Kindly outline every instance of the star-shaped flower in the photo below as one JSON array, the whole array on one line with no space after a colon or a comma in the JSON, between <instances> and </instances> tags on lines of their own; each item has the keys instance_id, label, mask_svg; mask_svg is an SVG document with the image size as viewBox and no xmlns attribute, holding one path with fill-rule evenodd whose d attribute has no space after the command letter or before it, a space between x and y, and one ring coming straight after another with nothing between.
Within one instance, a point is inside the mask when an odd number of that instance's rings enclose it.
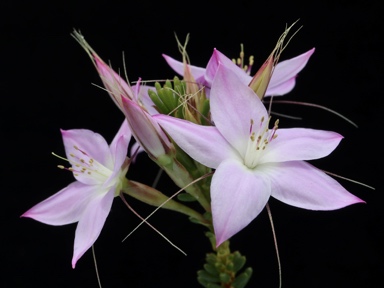
<instances>
[{"instance_id":1,"label":"star-shaped flower","mask_svg":"<svg viewBox=\"0 0 384 288\"><path fill-rule=\"evenodd\" d=\"M74 248L72 263L73 269L80 257L93 245L100 233L111 208L114 197L118 195L122 187L129 164L127 153L128 145L132 135L125 120L110 145L106 141L101 135L85 129L61 130L66 154L71 167L67 169L73 172L76 181L72 183L52 196L34 206L22 215L22 217L29 217L46 224L58 226L78 222L75 235Z\"/></svg>"},{"instance_id":2,"label":"star-shaped flower","mask_svg":"<svg viewBox=\"0 0 384 288\"><path fill-rule=\"evenodd\" d=\"M268 88L266 91L265 96L280 96L289 93L295 86L297 74L305 67L309 59L316 49L314 47L308 51L295 57L278 63L274 68L272 76L269 82ZM218 50L214 49L213 53L205 69L204 68L191 65L188 65L189 70L197 82L205 86L208 94L217 70L219 63L226 66L235 73L236 73L240 80L247 85L249 85L253 77L248 74L248 73L238 66L230 59ZM184 75L185 68L185 64L174 59L167 55L163 54L163 56L171 68L180 75Z\"/></svg>"},{"instance_id":3,"label":"star-shaped flower","mask_svg":"<svg viewBox=\"0 0 384 288\"><path fill-rule=\"evenodd\" d=\"M363 201L350 193L332 178L303 160L312 160L327 156L336 148L343 137L335 132L301 128L278 129L278 120L272 129L268 128L270 118L262 102L251 88L230 68L219 63L211 88L211 111L215 126L203 126L165 115L157 115L153 117L183 150L197 161L211 168L216 169L211 182L211 203L214 229L218 246L246 226L262 211L270 196L290 205L311 210L332 210Z\"/></svg>"}]
</instances>

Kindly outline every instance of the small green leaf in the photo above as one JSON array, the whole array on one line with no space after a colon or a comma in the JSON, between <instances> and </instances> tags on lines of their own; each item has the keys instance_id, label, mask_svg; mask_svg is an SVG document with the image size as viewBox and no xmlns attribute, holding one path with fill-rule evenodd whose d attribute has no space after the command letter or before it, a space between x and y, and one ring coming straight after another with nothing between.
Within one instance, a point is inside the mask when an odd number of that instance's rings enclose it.
<instances>
[{"instance_id":1,"label":"small green leaf","mask_svg":"<svg viewBox=\"0 0 384 288\"><path fill-rule=\"evenodd\" d=\"M202 278L198 277L197 278L198 281L202 286L207 288L209 283L209 282Z\"/></svg>"},{"instance_id":2,"label":"small green leaf","mask_svg":"<svg viewBox=\"0 0 384 288\"><path fill-rule=\"evenodd\" d=\"M177 195L178 200L186 202L191 202L196 201L196 198L191 195L192 194L186 193L181 193Z\"/></svg>"},{"instance_id":3,"label":"small green leaf","mask_svg":"<svg viewBox=\"0 0 384 288\"><path fill-rule=\"evenodd\" d=\"M215 265L210 264L206 263L207 264L203 264L205 265L203 266L206 271L211 274L217 276L219 275L219 271L217 269Z\"/></svg>"},{"instance_id":4,"label":"small green leaf","mask_svg":"<svg viewBox=\"0 0 384 288\"><path fill-rule=\"evenodd\" d=\"M233 271L236 272L238 271L245 265L246 261L246 257L241 255L240 253L236 251L236 252L233 253Z\"/></svg>"},{"instance_id":5,"label":"small green leaf","mask_svg":"<svg viewBox=\"0 0 384 288\"><path fill-rule=\"evenodd\" d=\"M231 280L231 276L229 274L225 273L220 273L220 275L219 275L221 283L227 283Z\"/></svg>"},{"instance_id":6,"label":"small green leaf","mask_svg":"<svg viewBox=\"0 0 384 288\"><path fill-rule=\"evenodd\" d=\"M150 97L152 101L155 105L158 111L163 114L167 114L167 109L158 96L159 95L155 92L151 90L148 90L148 96Z\"/></svg>"},{"instance_id":7,"label":"small green leaf","mask_svg":"<svg viewBox=\"0 0 384 288\"><path fill-rule=\"evenodd\" d=\"M217 284L209 283L207 286L207 288L222 288L222 286Z\"/></svg>"},{"instance_id":8,"label":"small green leaf","mask_svg":"<svg viewBox=\"0 0 384 288\"><path fill-rule=\"evenodd\" d=\"M232 284L233 287L236 288L244 288L245 286L248 282L249 281L253 271L252 268L249 267L242 273L238 276L236 278Z\"/></svg>"},{"instance_id":9,"label":"small green leaf","mask_svg":"<svg viewBox=\"0 0 384 288\"><path fill-rule=\"evenodd\" d=\"M218 276L211 275L211 274L204 270L199 270L198 273L198 277L200 277L200 278L205 280L209 282L218 282L220 281Z\"/></svg>"},{"instance_id":10,"label":"small green leaf","mask_svg":"<svg viewBox=\"0 0 384 288\"><path fill-rule=\"evenodd\" d=\"M206 260L207 263L215 265L217 263L217 259L216 255L212 254L214 253L209 253L208 255L207 253Z\"/></svg>"}]
</instances>

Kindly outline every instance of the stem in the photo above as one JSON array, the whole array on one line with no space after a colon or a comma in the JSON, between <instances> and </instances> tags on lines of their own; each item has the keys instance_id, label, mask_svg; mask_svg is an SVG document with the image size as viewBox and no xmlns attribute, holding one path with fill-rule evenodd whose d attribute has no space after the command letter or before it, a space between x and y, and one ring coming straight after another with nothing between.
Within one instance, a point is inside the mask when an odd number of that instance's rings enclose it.
<instances>
[{"instance_id":1,"label":"stem","mask_svg":"<svg viewBox=\"0 0 384 288\"><path fill-rule=\"evenodd\" d=\"M237 288L243 288L248 282L252 274L252 268L249 267L240 272L246 261L246 257L241 255L238 251L232 252L231 251L229 246L230 244L229 240L225 241L218 247L216 247L216 240L213 232L205 232L210 241L214 252L206 254L206 263L203 265L204 269L198 271L198 281L202 286L207 287Z\"/></svg>"},{"instance_id":2,"label":"stem","mask_svg":"<svg viewBox=\"0 0 384 288\"><path fill-rule=\"evenodd\" d=\"M182 213L195 219L202 224L207 222L203 215L187 206L173 200L172 198L177 195L177 193L169 197L163 194L159 191L151 187L141 183L125 179L123 187L121 188L122 192L143 202L150 205L157 207L156 211L160 208L164 208Z\"/></svg>"},{"instance_id":3,"label":"stem","mask_svg":"<svg viewBox=\"0 0 384 288\"><path fill-rule=\"evenodd\" d=\"M183 189L194 197L198 201L205 211L210 212L211 210L211 206L208 200L200 189L197 185L192 185L200 180L205 178L203 176L195 180L191 178L189 174L185 172L183 167L178 163L175 160L172 168L166 167L162 167L167 173L172 180L180 187L183 187ZM190 183L187 186L186 183Z\"/></svg>"}]
</instances>

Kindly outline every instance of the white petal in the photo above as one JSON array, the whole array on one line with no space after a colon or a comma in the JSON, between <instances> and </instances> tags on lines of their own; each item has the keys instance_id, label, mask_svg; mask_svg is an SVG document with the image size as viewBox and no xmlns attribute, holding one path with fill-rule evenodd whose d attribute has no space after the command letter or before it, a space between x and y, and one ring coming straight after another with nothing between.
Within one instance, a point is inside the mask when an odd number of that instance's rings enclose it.
<instances>
[{"instance_id":1,"label":"white petal","mask_svg":"<svg viewBox=\"0 0 384 288\"><path fill-rule=\"evenodd\" d=\"M312 49L300 55L295 57L288 60L283 61L277 64L273 72L268 89L266 94L271 95L282 95L287 93L291 91L295 83L295 79L297 75L306 65L309 59L314 52L316 48L312 48Z\"/></svg>"},{"instance_id":2,"label":"white petal","mask_svg":"<svg viewBox=\"0 0 384 288\"><path fill-rule=\"evenodd\" d=\"M73 168L78 173L74 172L75 178L79 181L89 185L97 185L102 183L102 177L94 177L86 172L96 170L105 170L105 174L109 170L113 171L114 163L113 158L110 152L109 146L105 139L99 134L87 129L73 129L71 130L61 130L66 153L67 157ZM85 172L82 170L84 169L88 170Z\"/></svg>"},{"instance_id":3,"label":"white petal","mask_svg":"<svg viewBox=\"0 0 384 288\"><path fill-rule=\"evenodd\" d=\"M180 75L184 76L184 63L176 60L167 55L163 54L162 56L164 57L170 67L176 72ZM199 78L205 74L205 69L203 68L191 65L189 65L190 70L192 74L195 79Z\"/></svg>"},{"instance_id":4,"label":"white petal","mask_svg":"<svg viewBox=\"0 0 384 288\"><path fill-rule=\"evenodd\" d=\"M271 190L271 185L268 177L256 170L250 170L240 162L235 160L227 160L220 164L213 176L211 186L211 199L213 223L216 237L217 245L219 245L226 240L238 232L246 226L262 211L270 196Z\"/></svg>"},{"instance_id":5,"label":"white petal","mask_svg":"<svg viewBox=\"0 0 384 288\"><path fill-rule=\"evenodd\" d=\"M245 157L245 152L247 147L250 134L251 120L257 125L262 117L268 120L268 114L262 102L252 90L238 78L235 73L221 64L218 69L212 85L210 100L212 117L216 126L220 132L235 149L239 152L242 157Z\"/></svg>"},{"instance_id":6,"label":"white petal","mask_svg":"<svg viewBox=\"0 0 384 288\"><path fill-rule=\"evenodd\" d=\"M264 172L268 174L271 179L272 185L272 196L282 202L296 207L313 210L333 210L357 203L364 203L364 201L353 195L344 188L335 180L310 164L303 161L294 161L290 162L278 163L260 167Z\"/></svg>"},{"instance_id":7,"label":"white petal","mask_svg":"<svg viewBox=\"0 0 384 288\"><path fill-rule=\"evenodd\" d=\"M335 132L329 131L311 129L301 128L291 128L287 129L278 129L276 133L278 138L271 140L258 163L276 162L280 162L296 160L310 160L322 158L330 154L338 145L343 137L339 134Z\"/></svg>"},{"instance_id":8,"label":"white petal","mask_svg":"<svg viewBox=\"0 0 384 288\"><path fill-rule=\"evenodd\" d=\"M75 181L55 194L34 206L22 215L22 217L28 217L49 225L63 225L77 222L91 199L98 188L97 186L86 185L80 182Z\"/></svg>"},{"instance_id":9,"label":"white petal","mask_svg":"<svg viewBox=\"0 0 384 288\"><path fill-rule=\"evenodd\" d=\"M239 158L239 156L229 143L228 143L214 126L208 126L198 125L188 121L165 115L157 115L153 117L171 137L176 143L183 150L194 159L202 164L211 168L216 168L225 158Z\"/></svg>"},{"instance_id":10,"label":"white petal","mask_svg":"<svg viewBox=\"0 0 384 288\"><path fill-rule=\"evenodd\" d=\"M115 187L112 187L108 193L101 193L96 197L93 198L88 204L86 208L83 212L83 214L78 223L75 235L74 250L72 261L73 268L75 268L76 263L79 258L91 247L98 237L104 225L106 219L110 211L114 197L114 193Z\"/></svg>"}]
</instances>

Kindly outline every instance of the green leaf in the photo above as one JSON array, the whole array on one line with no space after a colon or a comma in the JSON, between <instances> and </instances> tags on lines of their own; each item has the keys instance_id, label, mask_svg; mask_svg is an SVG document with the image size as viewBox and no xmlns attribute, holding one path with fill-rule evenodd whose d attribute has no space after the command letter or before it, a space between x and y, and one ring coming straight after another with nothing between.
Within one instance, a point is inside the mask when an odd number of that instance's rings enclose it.
<instances>
[{"instance_id":1,"label":"green leaf","mask_svg":"<svg viewBox=\"0 0 384 288\"><path fill-rule=\"evenodd\" d=\"M246 257L241 255L238 251L237 251L233 253L233 271L236 272L238 271L245 265L246 261Z\"/></svg>"},{"instance_id":2,"label":"green leaf","mask_svg":"<svg viewBox=\"0 0 384 288\"><path fill-rule=\"evenodd\" d=\"M205 280L209 282L219 282L220 280L218 276L215 276L211 274L204 270L199 270L197 273L200 278Z\"/></svg>"},{"instance_id":3,"label":"green leaf","mask_svg":"<svg viewBox=\"0 0 384 288\"><path fill-rule=\"evenodd\" d=\"M236 278L232 284L233 287L236 288L244 288L245 286L249 281L253 271L252 268L249 267L242 273L238 276Z\"/></svg>"},{"instance_id":4,"label":"green leaf","mask_svg":"<svg viewBox=\"0 0 384 288\"><path fill-rule=\"evenodd\" d=\"M209 283L208 282L207 288L222 288L222 286L217 284Z\"/></svg>"},{"instance_id":5,"label":"green leaf","mask_svg":"<svg viewBox=\"0 0 384 288\"><path fill-rule=\"evenodd\" d=\"M163 114L167 114L167 109L158 96L159 95L155 92L151 90L148 90L148 96L150 97L152 101L155 105L158 111Z\"/></svg>"},{"instance_id":6,"label":"green leaf","mask_svg":"<svg viewBox=\"0 0 384 288\"><path fill-rule=\"evenodd\" d=\"M231 276L229 274L225 273L220 273L219 278L220 276L220 282L223 283L229 283L230 279L231 281Z\"/></svg>"},{"instance_id":7,"label":"green leaf","mask_svg":"<svg viewBox=\"0 0 384 288\"><path fill-rule=\"evenodd\" d=\"M199 277L197 277L198 282L204 287L208 287L208 286L210 283L204 279Z\"/></svg>"},{"instance_id":8,"label":"green leaf","mask_svg":"<svg viewBox=\"0 0 384 288\"><path fill-rule=\"evenodd\" d=\"M192 202L196 201L196 198L190 194L188 193L181 193L177 195L178 200L186 202Z\"/></svg>"},{"instance_id":9,"label":"green leaf","mask_svg":"<svg viewBox=\"0 0 384 288\"><path fill-rule=\"evenodd\" d=\"M218 276L219 274L219 272L215 266L215 265L210 264L206 263L207 264L203 264L205 265L203 266L206 271L211 274L215 276Z\"/></svg>"},{"instance_id":10,"label":"green leaf","mask_svg":"<svg viewBox=\"0 0 384 288\"><path fill-rule=\"evenodd\" d=\"M215 265L217 263L217 259L216 255L212 254L214 253L209 253L208 255L207 253L206 260L207 263Z\"/></svg>"}]
</instances>

